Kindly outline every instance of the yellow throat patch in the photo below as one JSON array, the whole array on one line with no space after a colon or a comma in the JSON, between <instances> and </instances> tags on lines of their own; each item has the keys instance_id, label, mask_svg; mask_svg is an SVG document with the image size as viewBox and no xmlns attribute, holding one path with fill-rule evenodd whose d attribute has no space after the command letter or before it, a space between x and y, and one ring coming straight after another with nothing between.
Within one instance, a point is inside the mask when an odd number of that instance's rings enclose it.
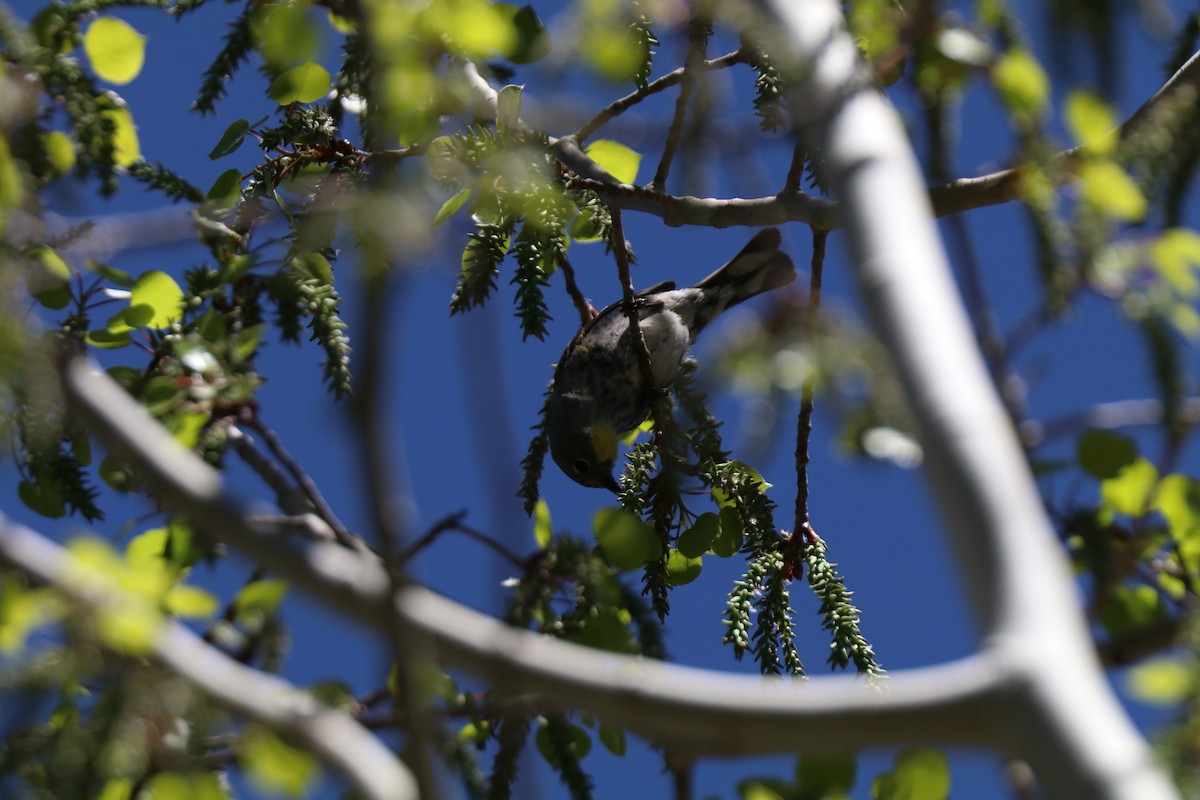
<instances>
[{"instance_id":1,"label":"yellow throat patch","mask_svg":"<svg viewBox=\"0 0 1200 800\"><path fill-rule=\"evenodd\" d=\"M601 463L610 463L615 461L617 450L617 439L614 431L610 426L602 424L594 427L589 431L594 452Z\"/></svg>"}]
</instances>

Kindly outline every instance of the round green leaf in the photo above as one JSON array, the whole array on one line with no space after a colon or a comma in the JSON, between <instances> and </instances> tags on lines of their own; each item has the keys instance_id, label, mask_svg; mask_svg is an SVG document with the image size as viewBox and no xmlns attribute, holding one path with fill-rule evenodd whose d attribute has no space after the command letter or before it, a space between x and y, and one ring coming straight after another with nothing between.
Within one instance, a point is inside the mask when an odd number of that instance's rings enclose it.
<instances>
[{"instance_id":1,"label":"round green leaf","mask_svg":"<svg viewBox=\"0 0 1200 800\"><path fill-rule=\"evenodd\" d=\"M229 169L220 174L206 195L206 207L213 210L223 210L233 208L236 204L241 194L242 184L241 171L237 169Z\"/></svg>"},{"instance_id":2,"label":"round green leaf","mask_svg":"<svg viewBox=\"0 0 1200 800\"><path fill-rule=\"evenodd\" d=\"M208 592L197 587L184 585L173 587L168 591L163 600L166 611L176 616L194 619L211 617L217 612L219 605L217 598Z\"/></svg>"},{"instance_id":3,"label":"round green leaf","mask_svg":"<svg viewBox=\"0 0 1200 800\"><path fill-rule=\"evenodd\" d=\"M1081 188L1080 196L1083 201L1103 214L1118 220L1133 222L1144 218L1147 208L1147 200L1138 185L1116 161L1105 160L1096 162L1085 162L1079 169Z\"/></svg>"},{"instance_id":4,"label":"round green leaf","mask_svg":"<svg viewBox=\"0 0 1200 800\"><path fill-rule=\"evenodd\" d=\"M312 103L324 97L330 92L330 73L323 67L310 60L282 73L272 81L269 91L271 98L281 105L289 105L293 103Z\"/></svg>"},{"instance_id":5,"label":"round green leaf","mask_svg":"<svg viewBox=\"0 0 1200 800\"><path fill-rule=\"evenodd\" d=\"M1119 586L1113 590L1104 606L1100 609L1099 618L1106 631L1113 636L1140 629L1168 616L1161 596L1153 587L1145 585Z\"/></svg>"},{"instance_id":6,"label":"round green leaf","mask_svg":"<svg viewBox=\"0 0 1200 800\"><path fill-rule=\"evenodd\" d=\"M1196 680L1193 667L1177 657L1157 657L1137 666L1131 671L1128 677L1130 694L1144 702L1162 705L1174 705L1185 699L1195 684Z\"/></svg>"},{"instance_id":7,"label":"round green leaf","mask_svg":"<svg viewBox=\"0 0 1200 800\"><path fill-rule=\"evenodd\" d=\"M123 493L131 492L137 490L137 484L129 468L110 455L101 460L98 470L98 474L105 484L116 491Z\"/></svg>"},{"instance_id":8,"label":"round green leaf","mask_svg":"<svg viewBox=\"0 0 1200 800\"><path fill-rule=\"evenodd\" d=\"M853 754L808 754L800 757L797 761L795 773L798 786L806 796L817 797L835 796L847 793L855 785L857 761Z\"/></svg>"},{"instance_id":9,"label":"round green leaf","mask_svg":"<svg viewBox=\"0 0 1200 800\"><path fill-rule=\"evenodd\" d=\"M139 277L131 289L131 310L144 306L149 310L149 315L141 325L157 329L168 327L171 322L181 318L183 309L183 292L173 278L161 271L150 271ZM134 313L134 318L141 319L140 315ZM131 319L127 313L126 320Z\"/></svg>"},{"instance_id":10,"label":"round green leaf","mask_svg":"<svg viewBox=\"0 0 1200 800\"><path fill-rule=\"evenodd\" d=\"M710 550L717 556L723 558L733 557L739 550L743 541L744 528L741 516L737 509L731 506L726 506L719 511L720 529L718 536L713 540Z\"/></svg>"},{"instance_id":11,"label":"round green leaf","mask_svg":"<svg viewBox=\"0 0 1200 800\"><path fill-rule=\"evenodd\" d=\"M698 577L702 570L702 559L698 557L689 558L678 550L672 550L668 553L667 566L667 575L668 583L673 586L678 586L690 583Z\"/></svg>"},{"instance_id":12,"label":"round green leaf","mask_svg":"<svg viewBox=\"0 0 1200 800\"><path fill-rule=\"evenodd\" d=\"M86 342L91 346L102 349L117 349L125 347L132 343L132 339L128 331L114 332L107 329L97 329L87 333Z\"/></svg>"},{"instance_id":13,"label":"round green leaf","mask_svg":"<svg viewBox=\"0 0 1200 800\"><path fill-rule=\"evenodd\" d=\"M1137 448L1132 439L1109 431L1101 430L1089 430L1079 437L1076 447L1076 453L1080 467L1091 475L1102 480L1116 477L1124 467L1134 462L1137 458Z\"/></svg>"},{"instance_id":14,"label":"round green leaf","mask_svg":"<svg viewBox=\"0 0 1200 800\"><path fill-rule=\"evenodd\" d=\"M127 23L114 17L100 17L91 23L84 37L84 49L97 75L107 82L120 85L126 84L135 79L143 67L145 52L145 38Z\"/></svg>"},{"instance_id":15,"label":"round green leaf","mask_svg":"<svg viewBox=\"0 0 1200 800\"><path fill-rule=\"evenodd\" d=\"M1026 50L1014 48L1006 52L993 67L992 77L997 90L1006 104L1017 115L1027 119L1039 117L1047 106L1050 96L1050 82L1045 72L1034 56Z\"/></svg>"},{"instance_id":16,"label":"round green leaf","mask_svg":"<svg viewBox=\"0 0 1200 800\"><path fill-rule=\"evenodd\" d=\"M1082 145L1087 153L1098 156L1109 156L1116 147L1118 140L1115 131L1117 120L1110 106L1094 94L1084 91L1073 91L1067 97L1064 117L1068 128L1077 142Z\"/></svg>"},{"instance_id":17,"label":"round green leaf","mask_svg":"<svg viewBox=\"0 0 1200 800\"><path fill-rule=\"evenodd\" d=\"M692 526L681 534L678 541L678 551L687 558L697 558L709 550L721 530L720 516L711 512L707 512L697 517Z\"/></svg>"},{"instance_id":18,"label":"round green leaf","mask_svg":"<svg viewBox=\"0 0 1200 800\"><path fill-rule=\"evenodd\" d=\"M1142 457L1122 469L1117 477L1101 482L1101 496L1106 506L1114 512L1130 516L1140 516L1148 510L1148 504L1156 487L1158 479L1157 470L1152 463Z\"/></svg>"},{"instance_id":19,"label":"round green leaf","mask_svg":"<svg viewBox=\"0 0 1200 800\"><path fill-rule=\"evenodd\" d=\"M128 167L141 159L140 144L135 123L131 113L128 108L121 107L101 112L102 116L111 121L114 130L113 135L113 159L117 166Z\"/></svg>"},{"instance_id":20,"label":"round green leaf","mask_svg":"<svg viewBox=\"0 0 1200 800\"><path fill-rule=\"evenodd\" d=\"M633 184L636 179L641 159L641 155L635 151L615 141L601 139L592 142L586 149L586 154L594 161L620 182L624 184Z\"/></svg>"},{"instance_id":21,"label":"round green leaf","mask_svg":"<svg viewBox=\"0 0 1200 800\"><path fill-rule=\"evenodd\" d=\"M514 44L506 53L508 60L516 64L527 64L541 59L550 52L552 45L549 33L536 12L529 4L517 9L509 3L496 3L496 7L502 10L515 9L512 19L517 36Z\"/></svg>"},{"instance_id":22,"label":"round green leaf","mask_svg":"<svg viewBox=\"0 0 1200 800\"><path fill-rule=\"evenodd\" d=\"M622 728L612 726L602 723L599 728L598 732L598 736L603 746L612 754L618 756L624 756L627 751L627 744L625 732Z\"/></svg>"},{"instance_id":23,"label":"round green leaf","mask_svg":"<svg viewBox=\"0 0 1200 800\"><path fill-rule=\"evenodd\" d=\"M288 589L288 582L282 579L263 579L247 584L239 590L234 602L234 606L238 614L254 611L266 613L273 613L279 606L286 596Z\"/></svg>"},{"instance_id":24,"label":"round green leaf","mask_svg":"<svg viewBox=\"0 0 1200 800\"><path fill-rule=\"evenodd\" d=\"M662 553L662 544L656 532L631 511L621 508L602 508L596 512L593 521L594 533L610 564L621 570L635 569L650 561L660 558Z\"/></svg>"},{"instance_id":25,"label":"round green leaf","mask_svg":"<svg viewBox=\"0 0 1200 800\"><path fill-rule=\"evenodd\" d=\"M246 731L238 751L238 760L246 770L254 783L268 792L280 792L294 797L302 795L317 776L318 765L314 757L308 753L292 747L281 740L272 731L260 726L249 726Z\"/></svg>"},{"instance_id":26,"label":"round green leaf","mask_svg":"<svg viewBox=\"0 0 1200 800\"><path fill-rule=\"evenodd\" d=\"M63 175L71 169L76 163L76 153L74 143L70 136L66 133L61 131L51 131L41 135L42 145L49 163L55 176Z\"/></svg>"},{"instance_id":27,"label":"round green leaf","mask_svg":"<svg viewBox=\"0 0 1200 800\"><path fill-rule=\"evenodd\" d=\"M943 800L949 796L951 781L947 760L942 751L930 748L911 748L897 755L894 770L876 778L873 787L873 795L880 800Z\"/></svg>"},{"instance_id":28,"label":"round green leaf","mask_svg":"<svg viewBox=\"0 0 1200 800\"><path fill-rule=\"evenodd\" d=\"M293 259L290 265L310 278L314 279L327 286L333 284L333 272L332 267L326 258L318 252L307 252Z\"/></svg>"},{"instance_id":29,"label":"round green leaf","mask_svg":"<svg viewBox=\"0 0 1200 800\"><path fill-rule=\"evenodd\" d=\"M28 508L45 517L57 519L65 515L65 502L59 487L50 481L44 480L39 480L35 482L21 481L18 485L18 497Z\"/></svg>"},{"instance_id":30,"label":"round green leaf","mask_svg":"<svg viewBox=\"0 0 1200 800\"><path fill-rule=\"evenodd\" d=\"M622 618L621 613L613 608L597 612L586 620L580 630L568 637L568 641L585 646L616 653L625 654L631 652L632 639L626 626L627 620Z\"/></svg>"}]
</instances>

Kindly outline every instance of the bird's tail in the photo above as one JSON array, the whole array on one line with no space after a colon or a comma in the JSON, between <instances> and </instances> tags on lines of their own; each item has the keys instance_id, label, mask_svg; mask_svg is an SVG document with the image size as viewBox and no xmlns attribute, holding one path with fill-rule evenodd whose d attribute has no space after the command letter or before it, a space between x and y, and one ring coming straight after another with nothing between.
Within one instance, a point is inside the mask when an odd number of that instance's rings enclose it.
<instances>
[{"instance_id":1,"label":"bird's tail","mask_svg":"<svg viewBox=\"0 0 1200 800\"><path fill-rule=\"evenodd\" d=\"M704 301L697 311L692 327L693 335L726 309L764 292L779 288L792 282L796 276L796 269L790 257L780 250L781 236L778 228L767 228L757 234L728 262L697 284L695 288L704 290Z\"/></svg>"}]
</instances>

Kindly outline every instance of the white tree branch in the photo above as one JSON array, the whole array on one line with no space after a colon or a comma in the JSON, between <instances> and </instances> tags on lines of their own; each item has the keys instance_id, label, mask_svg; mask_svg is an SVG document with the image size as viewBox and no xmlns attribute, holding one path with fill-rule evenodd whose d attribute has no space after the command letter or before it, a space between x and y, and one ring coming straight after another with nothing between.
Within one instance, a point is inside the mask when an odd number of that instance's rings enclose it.
<instances>
[{"instance_id":1,"label":"white tree branch","mask_svg":"<svg viewBox=\"0 0 1200 800\"><path fill-rule=\"evenodd\" d=\"M986 636L986 646L1021 683L1004 734L1007 749L1030 762L1050 796L1145 800L1178 796L1107 685L1090 640L1068 564L1049 523L1018 442L979 353L936 232L929 197L897 114L873 87L835 0L772 0L764 4L769 18L754 31L794 87L792 107L805 109L809 118L801 133L822 152L842 209L859 284L875 331L891 354L917 419L932 483Z\"/></svg>"},{"instance_id":2,"label":"white tree branch","mask_svg":"<svg viewBox=\"0 0 1200 800\"><path fill-rule=\"evenodd\" d=\"M345 714L333 710L281 678L249 668L217 650L180 623L165 621L153 639L153 656L157 661L192 683L224 707L265 726L301 748L306 749L341 774L362 796L371 800L414 800L418 796L412 774L376 736ZM111 605L118 601L111 591L79 586L72 578L72 557L65 549L33 531L0 516L0 559L45 583L52 585L63 595L87 607Z\"/></svg>"}]
</instances>

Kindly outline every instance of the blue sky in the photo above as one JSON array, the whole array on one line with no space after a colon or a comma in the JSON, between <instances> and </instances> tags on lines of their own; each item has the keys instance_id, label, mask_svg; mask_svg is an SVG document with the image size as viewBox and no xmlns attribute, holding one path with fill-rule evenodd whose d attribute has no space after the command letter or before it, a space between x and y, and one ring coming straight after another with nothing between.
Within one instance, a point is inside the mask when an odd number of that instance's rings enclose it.
<instances>
[{"instance_id":1,"label":"blue sky","mask_svg":"<svg viewBox=\"0 0 1200 800\"><path fill-rule=\"evenodd\" d=\"M419 533L447 514L467 509L469 522L523 552L534 549L531 527L512 491L551 367L579 321L556 276L549 295L553 321L546 341L522 341L510 309L511 290L504 279L490 306L455 319L447 315L464 230L450 225L445 245L401 276L389 313L395 440L390 444L406 466L398 491L410 498L410 530ZM810 481L812 517L863 613L863 627L884 666L893 671L967 655L977 643L962 589L921 473L852 460L838 451L837 426L817 401ZM144 9L114 11L149 37L146 66L140 78L119 90L135 114L146 159L165 163L205 189L230 165L249 170L256 155L250 144L225 161L186 160L209 151L229 123L240 117L254 120L274 111L254 68L243 68L215 117L200 117L186 109L237 5L212 3L179 23ZM351 528L368 529L369 520L346 412L321 389L318 349L269 343L261 367L268 380L259 397L263 414ZM1064 322L1035 341L1017 365L1039 373L1029 398L1038 416L1049 417L1102 401L1152 395L1142 348L1111 302L1088 296ZM362 689L378 686L387 669L382 643L294 595L285 611L295 633L286 675L301 685L339 675ZM1002 329L1033 305L1038 285L1034 252L1020 208L1009 206L972 211L966 218ZM753 231L665 227L658 218L627 213L626 232L639 257L634 283L697 281L739 249ZM700 580L674 593L667 642L671 655L683 664L752 672L721 645L723 603L740 563L708 559ZM506 569L485 550L450 534L417 560L417 576L431 586L483 610L498 611ZM991 91L984 88L966 96L957 165L960 175L982 174L1008 164L1016 141ZM1116 107L1125 117L1161 84L1165 44L1146 35L1131 12L1118 30L1121 59ZM668 785L656 757L642 750L618 761L597 746L584 764L595 774L600 798L638 789L645 796L668 796ZM716 163L705 191L716 196L756 196L776 192L787 166L787 146L764 144L761 176L739 163ZM612 501L604 492L574 485L549 465L542 486L557 529L588 536L593 512ZM1025 16L1034 49L1056 71L1056 100L1087 71L1070 66L1087 58L1048 27L1041 3L1015 3ZM77 188L50 194L53 211L70 217L162 209L163 198L126 181L119 196L106 203ZM983 799L1006 797L999 761L990 755L955 752L953 795ZM697 769L697 796L731 797L739 774L788 774L790 759L705 762ZM159 268L178 275L204 254L187 241L112 254L111 263L130 272ZM583 290L598 308L618 297L615 273L599 246L577 245L571 253ZM832 234L824 278L826 306L853 315L857 307L843 236ZM811 596L800 583L793 590L802 654L811 674L822 674L826 645ZM755 466L768 478L786 526L794 495L789 421L773 458ZM11 465L3 464L0 507L42 530L63 537L80 526L74 522L48 523L21 513ZM628 90L574 77L569 83L583 109L595 109ZM749 70L715 78L736 116L748 107ZM725 394L713 400L728 443L738 450L740 404ZM806 227L784 225L784 245L805 272L812 248ZM870 778L889 764L888 754L871 754L861 762L855 797L869 797ZM115 506L100 533L114 537L122 520L151 510L144 501ZM727 317L707 331L696 348L700 363L737 321ZM240 563L225 575L197 575L198 581L229 589L242 581L251 567ZM547 89L551 79L535 70L517 75L532 99ZM353 327L362 303L351 280L344 280L345 314ZM649 140L628 125L608 134L638 148ZM662 123L675 94L668 92L648 111L651 121ZM682 62L676 47L665 45L655 75ZM1146 725L1162 717L1153 710L1133 705L1132 712ZM891 95L902 111L912 107L902 85ZM649 152L638 180L648 180L658 153ZM27 18L39 4L18 0L14 10ZM247 492L266 498L266 489L247 479ZM558 797L562 789L544 780L544 797ZM1195 475L1197 458L1190 454L1180 466ZM1066 53L1084 56L1078 62L1053 60ZM1189 4L1169 3L1181 18ZM354 269L348 257L337 269Z\"/></svg>"}]
</instances>

